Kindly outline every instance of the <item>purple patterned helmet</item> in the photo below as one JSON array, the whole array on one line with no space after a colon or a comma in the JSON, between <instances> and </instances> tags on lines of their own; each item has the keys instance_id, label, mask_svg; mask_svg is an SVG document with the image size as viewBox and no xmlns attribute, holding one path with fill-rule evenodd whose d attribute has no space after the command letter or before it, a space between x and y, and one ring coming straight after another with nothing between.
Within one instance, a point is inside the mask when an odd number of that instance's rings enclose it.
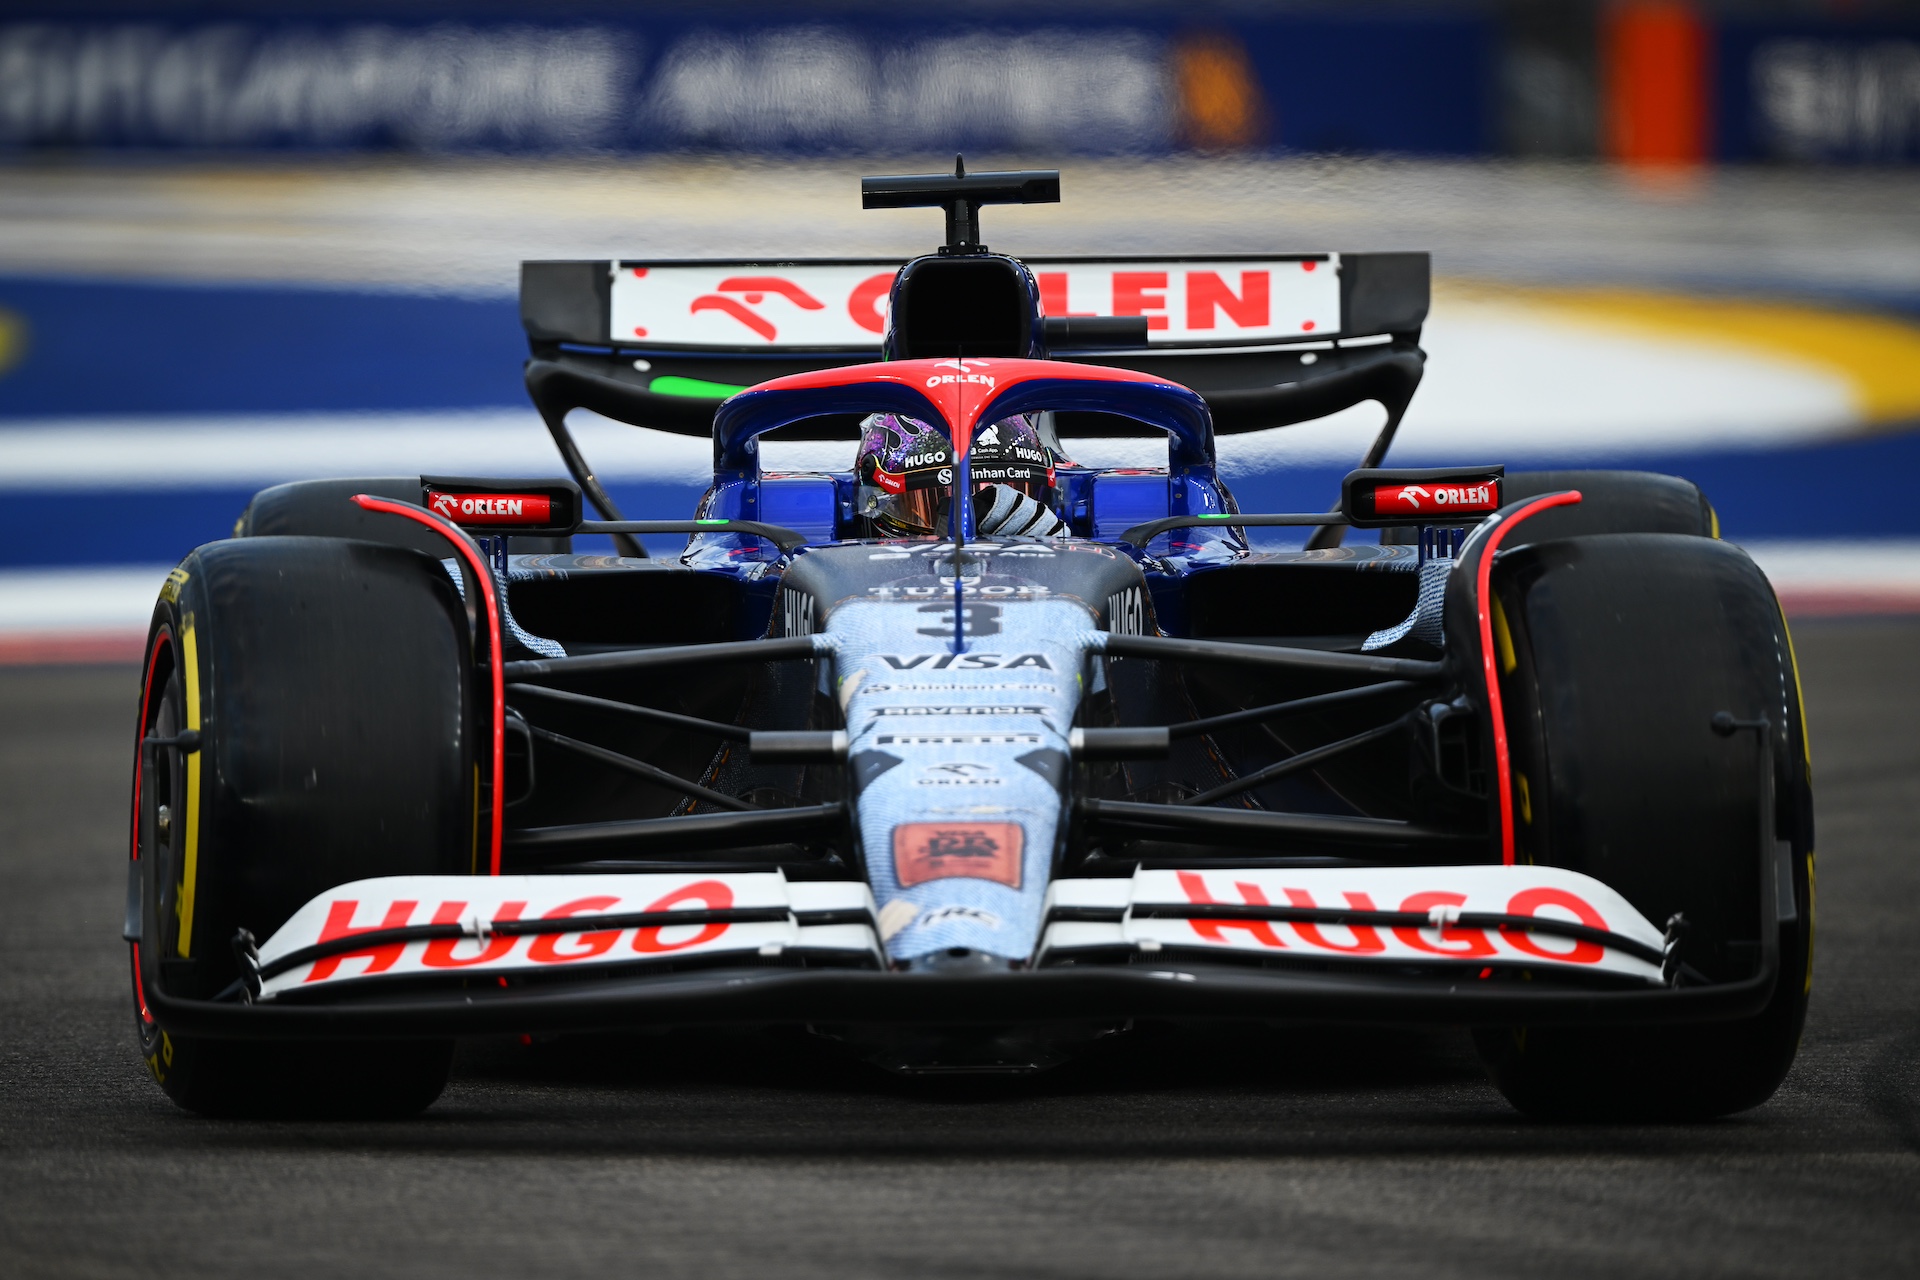
<instances>
[{"instance_id":1,"label":"purple patterned helmet","mask_svg":"<svg viewBox=\"0 0 1920 1280\"><path fill-rule=\"evenodd\" d=\"M904 415L878 414L868 417L856 462L857 508L883 534L898 536L936 536L948 532L953 475L951 447L946 437L934 427ZM991 424L977 433L969 454L970 474L976 497L998 486L1013 490L1046 507L1053 505L1055 480L1052 457L1027 417L1017 416Z\"/></svg>"}]
</instances>

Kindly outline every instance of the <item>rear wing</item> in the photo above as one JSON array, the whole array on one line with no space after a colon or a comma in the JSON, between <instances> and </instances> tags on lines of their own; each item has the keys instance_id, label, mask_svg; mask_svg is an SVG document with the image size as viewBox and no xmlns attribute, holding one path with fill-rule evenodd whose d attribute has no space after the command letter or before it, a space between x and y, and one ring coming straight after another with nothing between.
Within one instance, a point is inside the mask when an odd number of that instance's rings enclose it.
<instances>
[{"instance_id":1,"label":"rear wing","mask_svg":"<svg viewBox=\"0 0 1920 1280\"><path fill-rule=\"evenodd\" d=\"M522 264L521 317L531 342L741 356L841 355L872 360L880 349L889 289L902 261L887 258L801 261L536 261ZM1037 279L1048 316L1146 316L1150 351L1247 347L1390 335L1418 335L1429 304L1429 256L1424 253L1315 254L1114 258L1024 258Z\"/></svg>"},{"instance_id":2,"label":"rear wing","mask_svg":"<svg viewBox=\"0 0 1920 1280\"><path fill-rule=\"evenodd\" d=\"M1381 401L1395 425L1420 379L1424 358L1416 343L1429 306L1429 256L1424 253L1322 253L1118 258L1025 258L1038 284L1053 332L1071 332L1073 317L1136 316L1147 322L1147 346L1100 350L1080 342L1055 357L1138 370L1188 385L1207 399L1217 432L1243 432L1310 420L1368 399ZM551 428L573 408L586 408L621 421L685 434L708 435L720 399L771 377L878 360L887 322L886 307L899 259L824 260L543 261L523 263L519 303L533 358L526 367L529 391ZM822 420L782 430L789 438L857 438L856 423ZM1059 415L1061 435L1125 434L1126 425Z\"/></svg>"}]
</instances>

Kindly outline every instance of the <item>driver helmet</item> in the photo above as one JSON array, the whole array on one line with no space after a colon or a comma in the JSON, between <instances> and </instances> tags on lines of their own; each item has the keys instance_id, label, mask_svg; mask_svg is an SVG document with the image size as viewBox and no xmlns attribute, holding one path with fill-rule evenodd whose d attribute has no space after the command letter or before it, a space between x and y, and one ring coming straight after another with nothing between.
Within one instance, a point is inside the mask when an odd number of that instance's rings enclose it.
<instances>
[{"instance_id":1,"label":"driver helmet","mask_svg":"<svg viewBox=\"0 0 1920 1280\"><path fill-rule=\"evenodd\" d=\"M856 462L857 508L882 536L948 536L951 529L952 448L945 435L927 423L902 415L883 413L867 417ZM1066 531L1052 509L1056 500L1054 460L1026 415L997 421L977 433L968 455L978 531L1054 535ZM1023 528L985 528L986 521L1009 516ZM1006 517L994 523L1008 526Z\"/></svg>"}]
</instances>

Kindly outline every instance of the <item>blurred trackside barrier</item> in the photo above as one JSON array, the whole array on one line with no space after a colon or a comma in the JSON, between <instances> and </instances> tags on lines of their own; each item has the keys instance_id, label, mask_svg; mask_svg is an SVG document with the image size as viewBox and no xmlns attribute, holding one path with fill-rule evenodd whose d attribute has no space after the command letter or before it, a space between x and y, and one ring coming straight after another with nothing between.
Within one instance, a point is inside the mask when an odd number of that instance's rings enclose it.
<instances>
[{"instance_id":1,"label":"blurred trackside barrier","mask_svg":"<svg viewBox=\"0 0 1920 1280\"><path fill-rule=\"evenodd\" d=\"M1246 9L1141 4L1112 8L1073 3L933 9L885 5L585 7L487 4L342 8L332 17L324 0L289 19L262 5L246 17L123 5L110 16L79 18L71 5L27 3L0 16L0 146L19 148L156 148L231 150L945 152L960 147L1068 154L1120 154L1274 146L1295 150L1477 155L1490 148L1497 28L1482 10L1417 7L1307 10L1261 17Z\"/></svg>"},{"instance_id":2,"label":"blurred trackside barrier","mask_svg":"<svg viewBox=\"0 0 1920 1280\"><path fill-rule=\"evenodd\" d=\"M1868 13L1846 23L1793 20L1723 24L1713 45L1714 155L1723 159L1896 164L1920 163L1920 16L1907 4L1904 17Z\"/></svg>"},{"instance_id":3,"label":"blurred trackside barrier","mask_svg":"<svg viewBox=\"0 0 1920 1280\"><path fill-rule=\"evenodd\" d=\"M1701 6L1676 0L1623 0L1601 9L1598 62L1602 75L1603 153L1631 167L1688 167L1711 159L1896 163L1920 160L1920 25L1862 21L1755 20L1750 16L1716 25Z\"/></svg>"},{"instance_id":4,"label":"blurred trackside barrier","mask_svg":"<svg viewBox=\"0 0 1920 1280\"><path fill-rule=\"evenodd\" d=\"M213 7L122 0L97 6L25 0L0 9L0 151L137 148L236 151L935 153L960 147L1054 154L1162 154L1179 150L1610 156L1639 165L1761 160L1910 163L1920 159L1920 14L1909 7L1834 4L1815 10L1791 0L1397 0L1268 10L1221 2L958 4L935 10L836 0L802 6L713 3L624 8L588 3L310 0L291 15L260 0Z\"/></svg>"}]
</instances>

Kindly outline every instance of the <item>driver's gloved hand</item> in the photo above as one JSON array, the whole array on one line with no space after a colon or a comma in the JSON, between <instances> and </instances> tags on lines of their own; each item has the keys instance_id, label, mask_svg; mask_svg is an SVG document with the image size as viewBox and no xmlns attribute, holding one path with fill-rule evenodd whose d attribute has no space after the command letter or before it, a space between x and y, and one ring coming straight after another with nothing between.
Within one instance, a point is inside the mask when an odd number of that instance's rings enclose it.
<instances>
[{"instance_id":1,"label":"driver's gloved hand","mask_svg":"<svg viewBox=\"0 0 1920 1280\"><path fill-rule=\"evenodd\" d=\"M976 528L979 535L1002 536L1064 537L1070 534L1068 526L1046 505L1010 486L1002 484L988 484L975 494Z\"/></svg>"}]
</instances>

